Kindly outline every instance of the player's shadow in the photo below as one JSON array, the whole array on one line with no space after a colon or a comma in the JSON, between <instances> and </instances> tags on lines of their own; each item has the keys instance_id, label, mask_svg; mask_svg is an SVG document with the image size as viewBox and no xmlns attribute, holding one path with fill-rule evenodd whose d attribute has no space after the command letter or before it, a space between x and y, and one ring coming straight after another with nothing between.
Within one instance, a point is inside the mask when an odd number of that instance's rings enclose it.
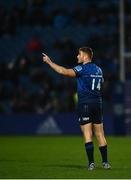
<instances>
[{"instance_id":1,"label":"player's shadow","mask_svg":"<svg viewBox=\"0 0 131 180\"><path fill-rule=\"evenodd\" d=\"M49 164L51 165L44 165L47 167L48 166L49 167L53 167L66 168L79 169L86 169L88 167L81 165L71 165L57 164L51 164L53 165Z\"/></svg>"}]
</instances>

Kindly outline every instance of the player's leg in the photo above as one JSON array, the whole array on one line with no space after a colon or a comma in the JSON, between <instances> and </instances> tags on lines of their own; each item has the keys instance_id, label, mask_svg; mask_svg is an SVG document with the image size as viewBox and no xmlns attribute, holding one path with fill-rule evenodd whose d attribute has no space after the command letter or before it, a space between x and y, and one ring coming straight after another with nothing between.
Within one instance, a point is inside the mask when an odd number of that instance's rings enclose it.
<instances>
[{"instance_id":1,"label":"player's leg","mask_svg":"<svg viewBox=\"0 0 131 180\"><path fill-rule=\"evenodd\" d=\"M93 124L93 128L97 139L98 140L99 148L101 154L103 167L106 169L110 169L111 167L108 162L107 146L107 144L104 133L103 124L104 123L99 123L101 124Z\"/></svg>"},{"instance_id":2,"label":"player's leg","mask_svg":"<svg viewBox=\"0 0 131 180\"><path fill-rule=\"evenodd\" d=\"M110 167L109 163L108 162L107 148L107 144L104 133L103 124L102 122L103 116L102 104L101 104L97 103L99 104L94 104L92 108L92 112L93 124L93 129L97 139L98 140L99 148L101 154L103 167L107 169L111 168Z\"/></svg>"},{"instance_id":3,"label":"player's leg","mask_svg":"<svg viewBox=\"0 0 131 180\"><path fill-rule=\"evenodd\" d=\"M93 126L94 132L98 141L99 146L106 146L107 144L104 133L103 127L103 123L99 123L101 124L93 124Z\"/></svg>"},{"instance_id":4,"label":"player's leg","mask_svg":"<svg viewBox=\"0 0 131 180\"><path fill-rule=\"evenodd\" d=\"M89 165L88 166L88 170L93 170L94 168L94 148L92 140L92 123L86 123L88 124L80 125L81 129L81 130L83 134L85 145L86 152L88 160Z\"/></svg>"},{"instance_id":5,"label":"player's leg","mask_svg":"<svg viewBox=\"0 0 131 180\"><path fill-rule=\"evenodd\" d=\"M93 141L92 140L92 123L87 123L89 124L81 125L80 126L81 130L83 134L85 144L86 143Z\"/></svg>"},{"instance_id":6,"label":"player's leg","mask_svg":"<svg viewBox=\"0 0 131 180\"><path fill-rule=\"evenodd\" d=\"M92 140L92 122L90 116L90 108L88 104L79 104L77 108L77 112L79 117L79 122L81 130L83 134L85 145L86 152L89 164L88 167L89 170L93 170L94 168L94 148Z\"/></svg>"}]
</instances>

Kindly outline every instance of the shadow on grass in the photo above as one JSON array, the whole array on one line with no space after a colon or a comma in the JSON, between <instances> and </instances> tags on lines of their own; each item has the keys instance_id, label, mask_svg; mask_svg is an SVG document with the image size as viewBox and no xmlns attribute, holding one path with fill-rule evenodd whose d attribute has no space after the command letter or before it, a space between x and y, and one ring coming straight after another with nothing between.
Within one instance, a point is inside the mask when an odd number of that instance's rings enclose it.
<instances>
[{"instance_id":1,"label":"shadow on grass","mask_svg":"<svg viewBox=\"0 0 131 180\"><path fill-rule=\"evenodd\" d=\"M48 165L44 165L44 167L53 167L66 168L79 169L87 169L87 167L82 165L70 165L56 164L50 164Z\"/></svg>"}]
</instances>

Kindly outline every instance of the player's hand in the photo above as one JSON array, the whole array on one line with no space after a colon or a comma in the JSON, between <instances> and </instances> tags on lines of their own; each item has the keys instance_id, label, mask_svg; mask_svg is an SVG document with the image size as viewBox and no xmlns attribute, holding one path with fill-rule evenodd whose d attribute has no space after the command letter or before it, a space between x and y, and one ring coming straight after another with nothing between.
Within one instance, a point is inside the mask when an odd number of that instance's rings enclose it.
<instances>
[{"instance_id":1,"label":"player's hand","mask_svg":"<svg viewBox=\"0 0 131 180\"><path fill-rule=\"evenodd\" d=\"M51 59L44 53L42 53L43 58L43 62L47 63L48 65L51 61Z\"/></svg>"}]
</instances>

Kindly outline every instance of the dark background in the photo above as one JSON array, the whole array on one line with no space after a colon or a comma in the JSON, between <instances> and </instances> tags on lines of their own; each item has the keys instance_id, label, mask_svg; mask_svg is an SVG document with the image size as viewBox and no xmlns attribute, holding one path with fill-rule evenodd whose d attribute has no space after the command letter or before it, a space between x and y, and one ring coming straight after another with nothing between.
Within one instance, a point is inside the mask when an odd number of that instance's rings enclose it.
<instances>
[{"instance_id":1,"label":"dark background","mask_svg":"<svg viewBox=\"0 0 131 180\"><path fill-rule=\"evenodd\" d=\"M8 0L4 1L0 0L0 5L0 107L1 119L2 123L7 116L13 119L12 114L21 113L28 114L28 113L40 115L53 115L59 113L74 113L76 104L75 96L76 90L76 84L75 79L64 77L56 73L44 63L43 65L41 53L44 52L50 56L54 62L66 67L74 67L77 63L76 57L80 46L88 46L92 48L94 52L94 56L93 61L103 69L105 82L103 86L104 113L105 121L109 119L113 126L115 134L126 134L125 125L126 127L126 108L125 106L131 86L126 90L127 85L126 84L131 78L130 58L127 58L126 65L126 83L120 82L119 78L120 62L119 50L120 46L119 11L119 0L99 0L17 0ZM131 11L131 0L124 1L125 9L125 51L130 51L131 43L131 33L130 29ZM130 107L130 103L128 101L128 107Z\"/></svg>"}]
</instances>

